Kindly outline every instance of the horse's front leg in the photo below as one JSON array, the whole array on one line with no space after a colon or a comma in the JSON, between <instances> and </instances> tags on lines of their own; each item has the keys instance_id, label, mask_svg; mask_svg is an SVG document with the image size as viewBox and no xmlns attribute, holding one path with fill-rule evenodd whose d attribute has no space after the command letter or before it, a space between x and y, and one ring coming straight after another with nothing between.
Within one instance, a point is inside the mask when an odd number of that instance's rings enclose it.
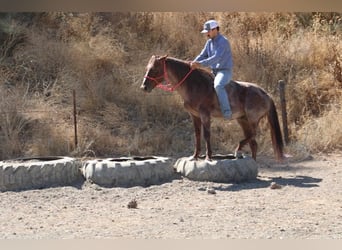
<instances>
[{"instance_id":1,"label":"horse's front leg","mask_svg":"<svg viewBox=\"0 0 342 250\"><path fill-rule=\"evenodd\" d=\"M206 160L211 161L212 156L211 141L211 134L210 130L211 128L211 124L210 113L206 111L202 111L201 114L201 120L203 127L203 133L206 144Z\"/></svg>"},{"instance_id":2,"label":"horse's front leg","mask_svg":"<svg viewBox=\"0 0 342 250\"><path fill-rule=\"evenodd\" d=\"M195 116L191 114L190 113L193 123L194 127L195 139L195 146L194 153L190 158L190 160L197 160L200 154L201 148L201 120L200 118Z\"/></svg>"}]
</instances>

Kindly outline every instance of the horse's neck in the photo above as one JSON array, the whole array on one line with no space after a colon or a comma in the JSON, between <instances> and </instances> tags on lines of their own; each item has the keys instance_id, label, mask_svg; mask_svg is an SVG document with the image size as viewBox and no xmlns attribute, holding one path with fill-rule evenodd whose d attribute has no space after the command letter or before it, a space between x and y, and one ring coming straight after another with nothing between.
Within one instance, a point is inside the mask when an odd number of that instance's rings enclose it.
<instances>
[{"instance_id":1,"label":"horse's neck","mask_svg":"<svg viewBox=\"0 0 342 250\"><path fill-rule=\"evenodd\" d=\"M170 59L167 64L167 68L169 76L169 80L183 99L186 106L196 109L199 103L205 100L211 99L212 101L209 106L211 106L215 108L218 107L218 103L215 91L213 86L213 79L210 73L201 69L197 69L195 75L189 75L193 74L189 64L184 62Z\"/></svg>"},{"instance_id":2,"label":"horse's neck","mask_svg":"<svg viewBox=\"0 0 342 250\"><path fill-rule=\"evenodd\" d=\"M166 62L166 66L167 74L171 84L173 85L177 85L186 75L190 70L190 66L186 65L186 63L181 61L175 60L177 59L168 58Z\"/></svg>"}]
</instances>

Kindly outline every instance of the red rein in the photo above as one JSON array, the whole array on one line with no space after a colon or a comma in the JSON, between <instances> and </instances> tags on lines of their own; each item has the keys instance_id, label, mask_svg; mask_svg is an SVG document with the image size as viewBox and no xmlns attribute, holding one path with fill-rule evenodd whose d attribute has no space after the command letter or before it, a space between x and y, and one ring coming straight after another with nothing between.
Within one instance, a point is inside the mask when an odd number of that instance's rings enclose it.
<instances>
[{"instance_id":1,"label":"red rein","mask_svg":"<svg viewBox=\"0 0 342 250\"><path fill-rule=\"evenodd\" d=\"M194 69L190 68L190 71L185 75L181 81L174 85L170 83L168 82L170 82L168 78L166 67L166 60L164 60L164 70L163 75L154 78L154 77L145 76L144 78L146 78L155 82L156 83L156 87L166 91L172 92L176 90L186 79L191 73L193 70ZM166 81L166 82L168 84L164 85L158 80L162 78Z\"/></svg>"}]
</instances>

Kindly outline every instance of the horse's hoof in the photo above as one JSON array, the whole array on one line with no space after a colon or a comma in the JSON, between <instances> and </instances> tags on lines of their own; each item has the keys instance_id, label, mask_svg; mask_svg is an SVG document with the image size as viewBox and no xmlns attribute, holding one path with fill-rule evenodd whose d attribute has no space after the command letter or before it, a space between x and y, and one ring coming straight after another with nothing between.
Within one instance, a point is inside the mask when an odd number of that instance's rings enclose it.
<instances>
[{"instance_id":1,"label":"horse's hoof","mask_svg":"<svg viewBox=\"0 0 342 250\"><path fill-rule=\"evenodd\" d=\"M197 157L193 156L190 156L188 159L188 161L197 161Z\"/></svg>"},{"instance_id":2,"label":"horse's hoof","mask_svg":"<svg viewBox=\"0 0 342 250\"><path fill-rule=\"evenodd\" d=\"M207 158L206 156L205 161L210 162L212 161L212 159L208 157Z\"/></svg>"},{"instance_id":3,"label":"horse's hoof","mask_svg":"<svg viewBox=\"0 0 342 250\"><path fill-rule=\"evenodd\" d=\"M235 152L234 156L238 159L242 159L243 157L243 155L241 151L236 151L238 152Z\"/></svg>"}]
</instances>

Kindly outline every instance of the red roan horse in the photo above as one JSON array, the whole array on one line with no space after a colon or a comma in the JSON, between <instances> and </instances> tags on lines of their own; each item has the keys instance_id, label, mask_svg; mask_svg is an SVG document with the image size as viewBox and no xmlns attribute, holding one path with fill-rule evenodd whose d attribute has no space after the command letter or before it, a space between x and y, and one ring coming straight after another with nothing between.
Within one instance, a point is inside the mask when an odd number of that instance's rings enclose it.
<instances>
[{"instance_id":1,"label":"red roan horse","mask_svg":"<svg viewBox=\"0 0 342 250\"><path fill-rule=\"evenodd\" d=\"M222 117L213 83L214 78L210 73L202 69L198 69L192 70L188 62L167 56L152 56L148 63L141 89L147 92L151 92L156 87L172 91L177 91L184 100L184 106L192 118L195 131L195 149L192 158L197 160L200 154L201 148L200 135L201 137L201 126L203 126L204 137L206 144L206 160L211 160L212 152L210 141L210 135L211 117ZM262 117L267 116L270 126L273 148L278 161L283 160L283 142L277 113L274 102L268 94L260 87L252 83L232 81L226 85L234 120L235 118L243 130L245 139L241 140L235 151L235 155L240 155L243 147L248 143L252 152L252 156L256 161L257 143L255 139L258 123Z\"/></svg>"}]
</instances>

